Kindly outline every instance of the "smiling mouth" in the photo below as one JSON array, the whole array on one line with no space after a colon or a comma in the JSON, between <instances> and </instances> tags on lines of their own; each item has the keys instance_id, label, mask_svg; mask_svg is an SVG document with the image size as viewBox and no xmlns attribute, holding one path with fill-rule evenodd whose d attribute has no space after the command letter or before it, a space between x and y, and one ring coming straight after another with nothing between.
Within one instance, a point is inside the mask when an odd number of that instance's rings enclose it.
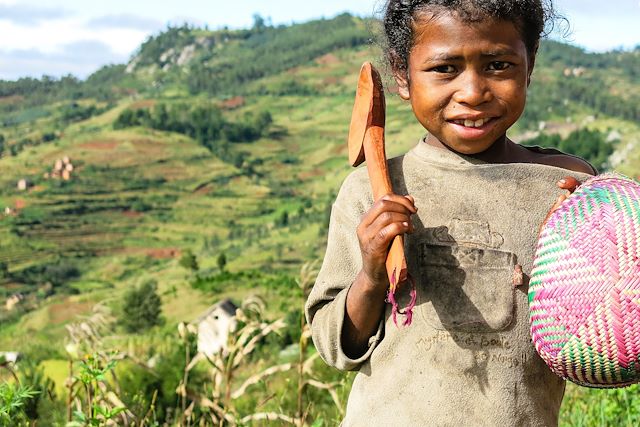
<instances>
[{"instance_id":1,"label":"smiling mouth","mask_svg":"<svg viewBox=\"0 0 640 427\"><path fill-rule=\"evenodd\" d=\"M450 122L459 125L472 128L479 128L483 126L487 123L493 120L493 118L483 118L485 119L471 120L467 119L461 120L450 120Z\"/></svg>"}]
</instances>

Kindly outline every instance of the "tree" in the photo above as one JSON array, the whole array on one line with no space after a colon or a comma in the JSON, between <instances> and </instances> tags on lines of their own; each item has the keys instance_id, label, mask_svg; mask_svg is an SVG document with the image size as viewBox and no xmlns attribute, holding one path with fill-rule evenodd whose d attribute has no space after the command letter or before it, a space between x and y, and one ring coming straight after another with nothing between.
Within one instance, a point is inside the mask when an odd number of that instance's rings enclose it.
<instances>
[{"instance_id":1,"label":"tree","mask_svg":"<svg viewBox=\"0 0 640 427\"><path fill-rule=\"evenodd\" d=\"M218 256L217 263L217 264L221 272L224 272L227 262L226 254L223 252Z\"/></svg>"},{"instance_id":2,"label":"tree","mask_svg":"<svg viewBox=\"0 0 640 427\"><path fill-rule=\"evenodd\" d=\"M269 111L260 111L254 118L254 126L261 134L265 134L270 126L273 122L273 118Z\"/></svg>"},{"instance_id":3,"label":"tree","mask_svg":"<svg viewBox=\"0 0 640 427\"><path fill-rule=\"evenodd\" d=\"M145 281L141 286L128 290L124 296L121 323L127 331L133 333L141 332L162 323L161 315L161 307L162 303L157 291L157 282L154 280Z\"/></svg>"},{"instance_id":4,"label":"tree","mask_svg":"<svg viewBox=\"0 0 640 427\"><path fill-rule=\"evenodd\" d=\"M179 262L180 265L185 268L194 271L194 272L199 270L199 265L196 257L190 250L186 250L183 254Z\"/></svg>"},{"instance_id":5,"label":"tree","mask_svg":"<svg viewBox=\"0 0 640 427\"><path fill-rule=\"evenodd\" d=\"M151 115L151 124L153 128L158 129L166 129L169 122L169 115L167 107L164 103L159 103L161 104L156 105Z\"/></svg>"},{"instance_id":6,"label":"tree","mask_svg":"<svg viewBox=\"0 0 640 427\"><path fill-rule=\"evenodd\" d=\"M4 278L8 277L8 266L6 262L2 261L0 261L0 279L4 279Z\"/></svg>"},{"instance_id":7,"label":"tree","mask_svg":"<svg viewBox=\"0 0 640 427\"><path fill-rule=\"evenodd\" d=\"M113 124L113 129L123 129L123 128L137 125L136 119L135 115L133 111L129 109L126 109L122 111Z\"/></svg>"},{"instance_id":8,"label":"tree","mask_svg":"<svg viewBox=\"0 0 640 427\"><path fill-rule=\"evenodd\" d=\"M289 225L289 215L287 211L283 211L278 220L277 224L281 227L285 227Z\"/></svg>"},{"instance_id":9,"label":"tree","mask_svg":"<svg viewBox=\"0 0 640 427\"><path fill-rule=\"evenodd\" d=\"M260 14L257 13L253 15L254 24L253 25L253 29L257 32L263 31L266 27L265 20Z\"/></svg>"}]
</instances>

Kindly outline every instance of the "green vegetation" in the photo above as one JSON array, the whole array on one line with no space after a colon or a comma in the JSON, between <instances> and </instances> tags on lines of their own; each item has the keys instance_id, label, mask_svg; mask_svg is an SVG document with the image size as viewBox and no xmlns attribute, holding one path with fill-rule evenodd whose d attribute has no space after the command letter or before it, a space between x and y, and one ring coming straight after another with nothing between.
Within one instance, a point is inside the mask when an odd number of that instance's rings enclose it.
<instances>
[{"instance_id":1,"label":"green vegetation","mask_svg":"<svg viewBox=\"0 0 640 427\"><path fill-rule=\"evenodd\" d=\"M129 64L105 66L82 82L72 76L0 82L0 167L0 348L22 352L15 375L2 369L3 392L17 420L38 426L135 422L139 425L197 425L201 423L278 425L293 420L300 425L326 426L339 424L353 376L327 368L313 348L301 310L315 274L300 267L323 256L331 206L341 181L350 172L345 141L358 69L363 61L379 58L381 53L368 42L377 23L345 15L331 19L275 28L257 15L252 29L214 31L186 26L171 28L146 40ZM513 138L527 144L549 146L584 157L600 169L615 168L635 177L640 169L639 85L640 51L588 54L581 49L554 42L542 43L525 115L512 131ZM569 386L561 416L562 425L636 425L640 415L633 388L605 392ZM198 353L194 322L215 303L228 298L242 308L235 334L229 338L236 348L206 360ZM391 93L387 97L387 151L391 156L406 152L423 132L405 103ZM30 183L24 191L16 187L22 178Z\"/></svg>"},{"instance_id":2,"label":"green vegetation","mask_svg":"<svg viewBox=\"0 0 640 427\"><path fill-rule=\"evenodd\" d=\"M640 118L640 90L637 84L638 80L637 71L640 67L640 47L630 52L613 52L602 54L586 53L583 49L552 41L546 41L541 44L524 115L519 125L527 129L536 129L540 122L555 119L563 119L583 112L586 107L597 115L607 115L638 122Z\"/></svg>"},{"instance_id":3,"label":"green vegetation","mask_svg":"<svg viewBox=\"0 0 640 427\"><path fill-rule=\"evenodd\" d=\"M597 130L579 129L570 133L566 138L562 138L560 135L543 133L532 139L524 141L524 144L545 147L556 148L566 153L570 153L580 157L588 161L600 171L607 169L609 156L614 152L614 144L620 141L607 141L607 135Z\"/></svg>"},{"instance_id":4,"label":"green vegetation","mask_svg":"<svg viewBox=\"0 0 640 427\"><path fill-rule=\"evenodd\" d=\"M226 256L224 252L223 252L218 256L217 261L217 263L218 267L221 272L224 272L227 262Z\"/></svg>"},{"instance_id":5,"label":"green vegetation","mask_svg":"<svg viewBox=\"0 0 640 427\"><path fill-rule=\"evenodd\" d=\"M124 328L131 333L138 333L143 332L154 326L162 324L161 311L162 302L157 292L157 282L150 280L145 282L138 287L131 289L124 294L122 306L122 315L120 321Z\"/></svg>"},{"instance_id":6,"label":"green vegetation","mask_svg":"<svg viewBox=\"0 0 640 427\"><path fill-rule=\"evenodd\" d=\"M27 387L20 386L16 386L10 383L2 383L0 386L0 424L4 426L15 425L28 421L24 408L28 400L34 397L35 393Z\"/></svg>"},{"instance_id":7,"label":"green vegetation","mask_svg":"<svg viewBox=\"0 0 640 427\"><path fill-rule=\"evenodd\" d=\"M234 34L235 37L244 38L243 43L226 43L219 51L211 50L211 56L202 58L203 61L195 62L189 69L189 89L191 93L199 93L203 91L214 94L244 93L243 87L248 82L279 73L291 68L304 64L326 53L337 49L361 46L368 42L369 36L364 28L360 25L347 13L330 20L315 21L288 27L267 27L263 25L257 25L251 30ZM307 90L301 87L302 92Z\"/></svg>"},{"instance_id":8,"label":"green vegetation","mask_svg":"<svg viewBox=\"0 0 640 427\"><path fill-rule=\"evenodd\" d=\"M198 271L199 269L199 265L196 257L190 250L186 250L183 254L180 260L180 265L183 267L192 271Z\"/></svg>"},{"instance_id":9,"label":"green vegetation","mask_svg":"<svg viewBox=\"0 0 640 427\"><path fill-rule=\"evenodd\" d=\"M226 143L254 142L267 134L272 123L272 115L267 111L261 111L255 114L246 112L241 121L233 122L224 119L221 109L212 105L202 105L190 106L186 104L176 104L169 106L161 102L150 111L146 109L126 109L118 116L113 125L114 129L121 129L134 126L144 126L158 130L174 132L189 136L197 141L212 152L217 154L222 158L228 158L228 147Z\"/></svg>"}]
</instances>

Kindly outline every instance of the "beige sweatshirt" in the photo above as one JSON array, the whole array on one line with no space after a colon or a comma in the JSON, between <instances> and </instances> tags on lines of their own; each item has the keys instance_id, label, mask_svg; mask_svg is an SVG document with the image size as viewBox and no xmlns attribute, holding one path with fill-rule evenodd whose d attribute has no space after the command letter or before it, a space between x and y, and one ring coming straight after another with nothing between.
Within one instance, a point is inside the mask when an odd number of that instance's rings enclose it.
<instances>
[{"instance_id":1,"label":"beige sweatshirt","mask_svg":"<svg viewBox=\"0 0 640 427\"><path fill-rule=\"evenodd\" d=\"M307 319L311 324L315 346L328 364L342 370L358 370L348 402L344 426L556 426L565 383L550 371L539 357L530 341L528 318L527 286L539 225L561 191L554 184L568 173L566 169L536 164L486 164L421 142L407 154L388 161L395 193L414 195L418 212L414 217L415 232L404 239L408 270L416 281L418 297L412 324L407 327L393 325L388 304L385 316L365 355L355 361L346 356L340 342L347 291L362 266L356 229L361 217L373 204L366 168L360 168L347 177L333 206L326 255L319 275L307 302ZM520 263L525 274L524 285L516 287L512 284L515 265ZM408 300L407 286L399 290L398 303L403 308ZM586 175L571 173L581 181Z\"/></svg>"}]
</instances>

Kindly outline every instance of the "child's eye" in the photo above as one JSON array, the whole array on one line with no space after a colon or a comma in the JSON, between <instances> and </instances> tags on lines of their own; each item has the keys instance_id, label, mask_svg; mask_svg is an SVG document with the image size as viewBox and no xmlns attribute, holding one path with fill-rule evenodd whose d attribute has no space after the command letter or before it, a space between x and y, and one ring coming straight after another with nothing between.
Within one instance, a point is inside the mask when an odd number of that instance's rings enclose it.
<instances>
[{"instance_id":1,"label":"child's eye","mask_svg":"<svg viewBox=\"0 0 640 427\"><path fill-rule=\"evenodd\" d=\"M437 73L441 73L450 74L455 73L456 70L454 66L450 65L441 65L432 68L429 70Z\"/></svg>"},{"instance_id":2,"label":"child's eye","mask_svg":"<svg viewBox=\"0 0 640 427\"><path fill-rule=\"evenodd\" d=\"M511 64L507 62L501 61L494 61L489 64L489 70L493 70L498 71L504 70L510 67Z\"/></svg>"}]
</instances>

